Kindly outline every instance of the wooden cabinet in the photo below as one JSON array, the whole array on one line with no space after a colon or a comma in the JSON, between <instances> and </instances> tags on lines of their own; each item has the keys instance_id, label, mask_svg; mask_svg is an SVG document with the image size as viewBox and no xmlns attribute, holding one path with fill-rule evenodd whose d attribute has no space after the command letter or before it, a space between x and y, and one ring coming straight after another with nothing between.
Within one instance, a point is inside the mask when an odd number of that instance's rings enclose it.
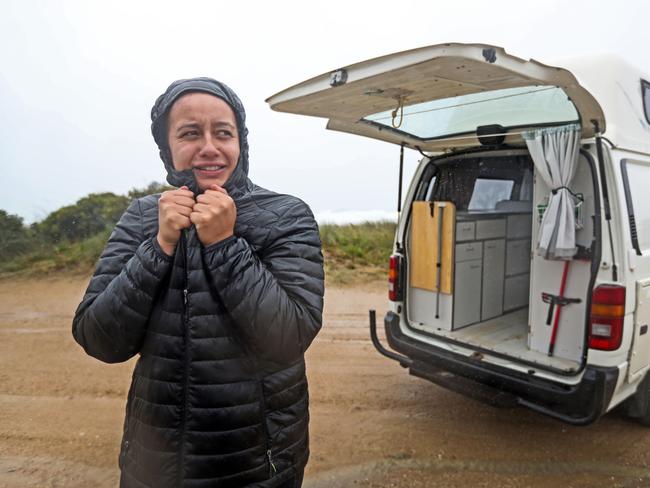
<instances>
[{"instance_id":1,"label":"wooden cabinet","mask_svg":"<svg viewBox=\"0 0 650 488\"><path fill-rule=\"evenodd\" d=\"M443 254L449 258L450 275L453 279L453 288L447 293L438 294L435 288L416 287L411 279L409 297L409 316L423 330L454 330L497 317L503 314L528 305L531 247L530 232L531 214L519 214L481 215L455 214L455 223L451 225L453 243ZM435 268L428 271L435 273Z\"/></svg>"},{"instance_id":2,"label":"wooden cabinet","mask_svg":"<svg viewBox=\"0 0 650 488\"><path fill-rule=\"evenodd\" d=\"M521 215L505 215L499 218L478 218L471 220L458 220L456 225L455 268L454 278L455 282L453 300L453 319L452 330L500 316L504 313L528 305L530 267L531 229L530 213Z\"/></svg>"}]
</instances>

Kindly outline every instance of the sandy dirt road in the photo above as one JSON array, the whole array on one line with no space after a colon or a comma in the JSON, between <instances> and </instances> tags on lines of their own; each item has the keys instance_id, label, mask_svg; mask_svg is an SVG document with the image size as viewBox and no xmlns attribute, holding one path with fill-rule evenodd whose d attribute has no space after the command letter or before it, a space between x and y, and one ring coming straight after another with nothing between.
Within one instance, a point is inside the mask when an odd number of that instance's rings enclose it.
<instances>
[{"instance_id":1,"label":"sandy dirt road","mask_svg":"<svg viewBox=\"0 0 650 488\"><path fill-rule=\"evenodd\" d=\"M367 308L375 307L382 318L385 308L385 287L378 285L366 288L327 289L325 326L307 355L311 397L311 456L304 487L650 487L650 431L614 413L585 428L571 427L522 409L501 410L486 406L410 376L396 364L374 352L367 333ZM126 398L133 362L108 366L85 356L70 335L71 317L86 285L86 277L45 280L0 281L0 487L13 488L44 487L117 487L117 456Z\"/></svg>"}]
</instances>

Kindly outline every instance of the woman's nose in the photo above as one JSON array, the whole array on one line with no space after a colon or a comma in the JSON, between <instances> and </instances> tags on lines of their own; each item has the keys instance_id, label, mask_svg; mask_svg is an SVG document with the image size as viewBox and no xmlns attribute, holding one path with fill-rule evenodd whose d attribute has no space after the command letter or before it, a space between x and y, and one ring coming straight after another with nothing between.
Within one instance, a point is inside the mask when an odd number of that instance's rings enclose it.
<instances>
[{"instance_id":1,"label":"woman's nose","mask_svg":"<svg viewBox=\"0 0 650 488\"><path fill-rule=\"evenodd\" d=\"M199 156L204 157L210 157L218 154L219 152L215 143L211 135L206 135L204 139L203 144L200 151Z\"/></svg>"}]
</instances>

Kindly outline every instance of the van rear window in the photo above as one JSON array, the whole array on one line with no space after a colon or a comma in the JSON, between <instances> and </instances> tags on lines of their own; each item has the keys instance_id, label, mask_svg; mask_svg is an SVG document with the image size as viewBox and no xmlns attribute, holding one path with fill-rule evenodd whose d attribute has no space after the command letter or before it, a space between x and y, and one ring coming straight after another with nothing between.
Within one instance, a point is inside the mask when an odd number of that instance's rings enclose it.
<instances>
[{"instance_id":1,"label":"van rear window","mask_svg":"<svg viewBox=\"0 0 650 488\"><path fill-rule=\"evenodd\" d=\"M479 125L501 124L505 128L578 122L579 116L576 108L561 88L554 86L524 86L469 94L408 105L403 106L403 117L398 110L393 118L393 111L386 111L367 116L363 120L369 123L400 132L425 140L454 135L474 132Z\"/></svg>"},{"instance_id":2,"label":"van rear window","mask_svg":"<svg viewBox=\"0 0 650 488\"><path fill-rule=\"evenodd\" d=\"M448 156L441 160L431 162L424 174L415 199L431 201L451 201L459 211L476 211L480 212L501 211L528 212L532 211L532 161L528 155L519 155L479 156L473 157L469 155L461 156L456 159L452 156Z\"/></svg>"}]
</instances>

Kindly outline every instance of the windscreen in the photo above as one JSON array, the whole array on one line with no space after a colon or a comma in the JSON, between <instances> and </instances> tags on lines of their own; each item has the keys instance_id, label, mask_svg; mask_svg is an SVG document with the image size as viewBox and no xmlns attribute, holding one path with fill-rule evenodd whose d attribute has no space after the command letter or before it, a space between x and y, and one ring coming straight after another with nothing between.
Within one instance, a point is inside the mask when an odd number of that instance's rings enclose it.
<instances>
[{"instance_id":1,"label":"windscreen","mask_svg":"<svg viewBox=\"0 0 650 488\"><path fill-rule=\"evenodd\" d=\"M398 110L394 118L392 110L366 116L363 121L398 130L420 139L432 139L452 135L474 132L478 126L496 124L506 127L529 126L578 122L579 116L576 108L562 89L554 86L525 86L471 94L403 106L403 114Z\"/></svg>"}]
</instances>

